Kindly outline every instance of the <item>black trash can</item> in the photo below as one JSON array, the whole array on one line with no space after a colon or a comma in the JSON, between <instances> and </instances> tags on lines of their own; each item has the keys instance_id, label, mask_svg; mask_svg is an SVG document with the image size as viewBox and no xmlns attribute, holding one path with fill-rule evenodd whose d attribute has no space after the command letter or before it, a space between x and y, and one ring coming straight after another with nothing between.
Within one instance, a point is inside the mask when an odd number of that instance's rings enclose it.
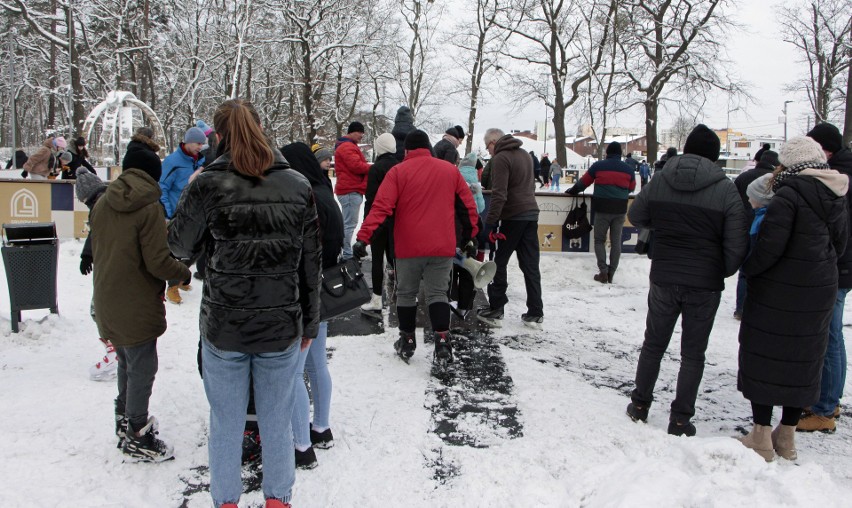
<instances>
[{"instance_id":1,"label":"black trash can","mask_svg":"<svg viewBox=\"0 0 852 508\"><path fill-rule=\"evenodd\" d=\"M55 223L2 224L3 241L2 252L10 298L12 331L17 333L22 310L49 308L51 313L58 313L57 292L58 246Z\"/></svg>"}]
</instances>

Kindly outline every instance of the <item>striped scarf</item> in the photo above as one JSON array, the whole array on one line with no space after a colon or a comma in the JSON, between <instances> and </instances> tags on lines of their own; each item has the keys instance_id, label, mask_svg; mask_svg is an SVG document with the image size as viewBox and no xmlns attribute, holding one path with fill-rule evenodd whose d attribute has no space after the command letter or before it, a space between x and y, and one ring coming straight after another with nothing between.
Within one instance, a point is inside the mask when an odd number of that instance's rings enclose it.
<instances>
[{"instance_id":1,"label":"striped scarf","mask_svg":"<svg viewBox=\"0 0 852 508\"><path fill-rule=\"evenodd\" d=\"M776 175L773 180L772 187L773 192L777 192L782 182L806 169L827 170L831 169L827 163L806 162L804 163L797 164L785 169Z\"/></svg>"}]
</instances>

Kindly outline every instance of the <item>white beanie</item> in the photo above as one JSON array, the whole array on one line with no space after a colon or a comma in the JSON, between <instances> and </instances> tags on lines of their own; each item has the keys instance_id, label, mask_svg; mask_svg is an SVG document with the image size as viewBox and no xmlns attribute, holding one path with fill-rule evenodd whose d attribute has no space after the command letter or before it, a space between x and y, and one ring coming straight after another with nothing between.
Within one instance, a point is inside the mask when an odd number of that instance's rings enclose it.
<instances>
[{"instance_id":1,"label":"white beanie","mask_svg":"<svg viewBox=\"0 0 852 508\"><path fill-rule=\"evenodd\" d=\"M820 144L809 137L800 136L792 138L782 145L779 152L779 160L781 164L787 168L806 163L826 163L826 156Z\"/></svg>"},{"instance_id":2,"label":"white beanie","mask_svg":"<svg viewBox=\"0 0 852 508\"><path fill-rule=\"evenodd\" d=\"M377 137L373 144L375 155L377 157L387 153L396 153L396 141L394 137L391 133L384 133Z\"/></svg>"}]
</instances>

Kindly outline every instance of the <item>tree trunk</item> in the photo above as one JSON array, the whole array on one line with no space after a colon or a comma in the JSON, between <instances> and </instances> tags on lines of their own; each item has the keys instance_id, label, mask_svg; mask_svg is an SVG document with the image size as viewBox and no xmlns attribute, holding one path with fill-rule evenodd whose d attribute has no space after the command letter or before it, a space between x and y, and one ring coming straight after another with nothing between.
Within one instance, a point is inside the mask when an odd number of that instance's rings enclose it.
<instances>
[{"instance_id":1,"label":"tree trunk","mask_svg":"<svg viewBox=\"0 0 852 508\"><path fill-rule=\"evenodd\" d=\"M555 88L553 119L556 159L551 159L559 162L563 167L567 165L567 153L565 141L566 136L565 127L565 113L564 96L560 80Z\"/></svg>"},{"instance_id":2,"label":"tree trunk","mask_svg":"<svg viewBox=\"0 0 852 508\"><path fill-rule=\"evenodd\" d=\"M67 24L69 48L70 72L70 85L71 91L72 123L71 128L73 133L77 133L82 127L86 116L82 102L83 92L80 71L79 58L79 54L76 47L76 32L72 5L70 1L67 10Z\"/></svg>"},{"instance_id":3,"label":"tree trunk","mask_svg":"<svg viewBox=\"0 0 852 508\"><path fill-rule=\"evenodd\" d=\"M39 126L42 132L47 126L51 129L55 128L56 110L55 92L57 85L57 52L56 46L52 41L50 44L50 59L49 82L50 91L48 98L48 105L47 124ZM50 28L51 34L56 34L56 23L55 19L51 21ZM52 0L50 6L51 12L55 12L56 8L56 1Z\"/></svg>"},{"instance_id":4,"label":"tree trunk","mask_svg":"<svg viewBox=\"0 0 852 508\"><path fill-rule=\"evenodd\" d=\"M302 85L303 89L303 100L305 117L303 125L307 128L302 130L307 134L306 138L311 144L317 136L317 131L313 108L313 93L311 59L311 50L308 41L301 41L302 51L303 81Z\"/></svg>"},{"instance_id":5,"label":"tree trunk","mask_svg":"<svg viewBox=\"0 0 852 508\"><path fill-rule=\"evenodd\" d=\"M848 148L852 142L852 64L848 68L848 74L846 96L846 105L843 138L843 146ZM852 49L849 48L850 58L852 58ZM850 41L850 45L852 46L852 41Z\"/></svg>"},{"instance_id":6,"label":"tree trunk","mask_svg":"<svg viewBox=\"0 0 852 508\"><path fill-rule=\"evenodd\" d=\"M658 99L648 95L645 102L645 111L646 117L645 121L646 127L647 151L647 163L652 166L656 161L659 145L657 131Z\"/></svg>"}]
</instances>

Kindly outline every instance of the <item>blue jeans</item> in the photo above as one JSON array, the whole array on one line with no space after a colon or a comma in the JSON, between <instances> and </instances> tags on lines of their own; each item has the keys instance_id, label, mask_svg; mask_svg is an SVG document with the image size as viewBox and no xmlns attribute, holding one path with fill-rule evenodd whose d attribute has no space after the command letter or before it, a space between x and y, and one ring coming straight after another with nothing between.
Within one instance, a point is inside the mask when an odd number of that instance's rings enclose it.
<instances>
[{"instance_id":1,"label":"blue jeans","mask_svg":"<svg viewBox=\"0 0 852 508\"><path fill-rule=\"evenodd\" d=\"M832 415L842 396L846 377L847 357L842 329L843 325L842 320L846 296L850 289L838 289L838 291L830 324L828 343L823 365L820 389L820 398L818 403L812 406L811 410L817 415L826 416Z\"/></svg>"},{"instance_id":2,"label":"blue jeans","mask_svg":"<svg viewBox=\"0 0 852 508\"><path fill-rule=\"evenodd\" d=\"M363 198L363 195L356 192L343 195L336 195L341 207L344 224L344 232L343 259L348 259L352 258L352 237L358 223L358 219Z\"/></svg>"},{"instance_id":3,"label":"blue jeans","mask_svg":"<svg viewBox=\"0 0 852 508\"><path fill-rule=\"evenodd\" d=\"M311 381L311 389L314 396L315 420L316 427L328 427L328 417L331 394L331 379L328 373L326 358L327 321L321 321L318 334L309 348L299 353L299 362L296 369L294 385L295 393L295 405L292 417L294 446L305 449L311 445L310 434L311 423L310 418L310 400L303 376L308 360L312 364L314 375L309 374ZM323 380L320 379L315 365L322 361ZM321 412L324 419L323 425L318 425L316 415ZM322 357L318 361L317 357Z\"/></svg>"},{"instance_id":4,"label":"blue jeans","mask_svg":"<svg viewBox=\"0 0 852 508\"><path fill-rule=\"evenodd\" d=\"M328 369L326 348L328 323L324 321L320 323L318 335L312 343L306 361L305 368L309 377L314 403L313 428L324 429L330 427L329 420L330 406L332 391L332 380Z\"/></svg>"},{"instance_id":5,"label":"blue jeans","mask_svg":"<svg viewBox=\"0 0 852 508\"><path fill-rule=\"evenodd\" d=\"M249 395L250 375L254 382L254 395L259 428L263 441L262 455L263 475L262 490L265 498L289 502L295 478L295 465L292 432L290 424L294 401L294 374L299 351L299 340L283 352L251 354L220 350L203 338L202 343L203 382L210 407L210 433L208 446L210 471L210 490L215 506L238 502L243 489L241 478L242 441Z\"/></svg>"},{"instance_id":6,"label":"blue jeans","mask_svg":"<svg viewBox=\"0 0 852 508\"><path fill-rule=\"evenodd\" d=\"M736 292L736 300L735 311L742 314L743 310L744 302L747 292L747 280L741 268L738 273L738 278Z\"/></svg>"}]
</instances>

